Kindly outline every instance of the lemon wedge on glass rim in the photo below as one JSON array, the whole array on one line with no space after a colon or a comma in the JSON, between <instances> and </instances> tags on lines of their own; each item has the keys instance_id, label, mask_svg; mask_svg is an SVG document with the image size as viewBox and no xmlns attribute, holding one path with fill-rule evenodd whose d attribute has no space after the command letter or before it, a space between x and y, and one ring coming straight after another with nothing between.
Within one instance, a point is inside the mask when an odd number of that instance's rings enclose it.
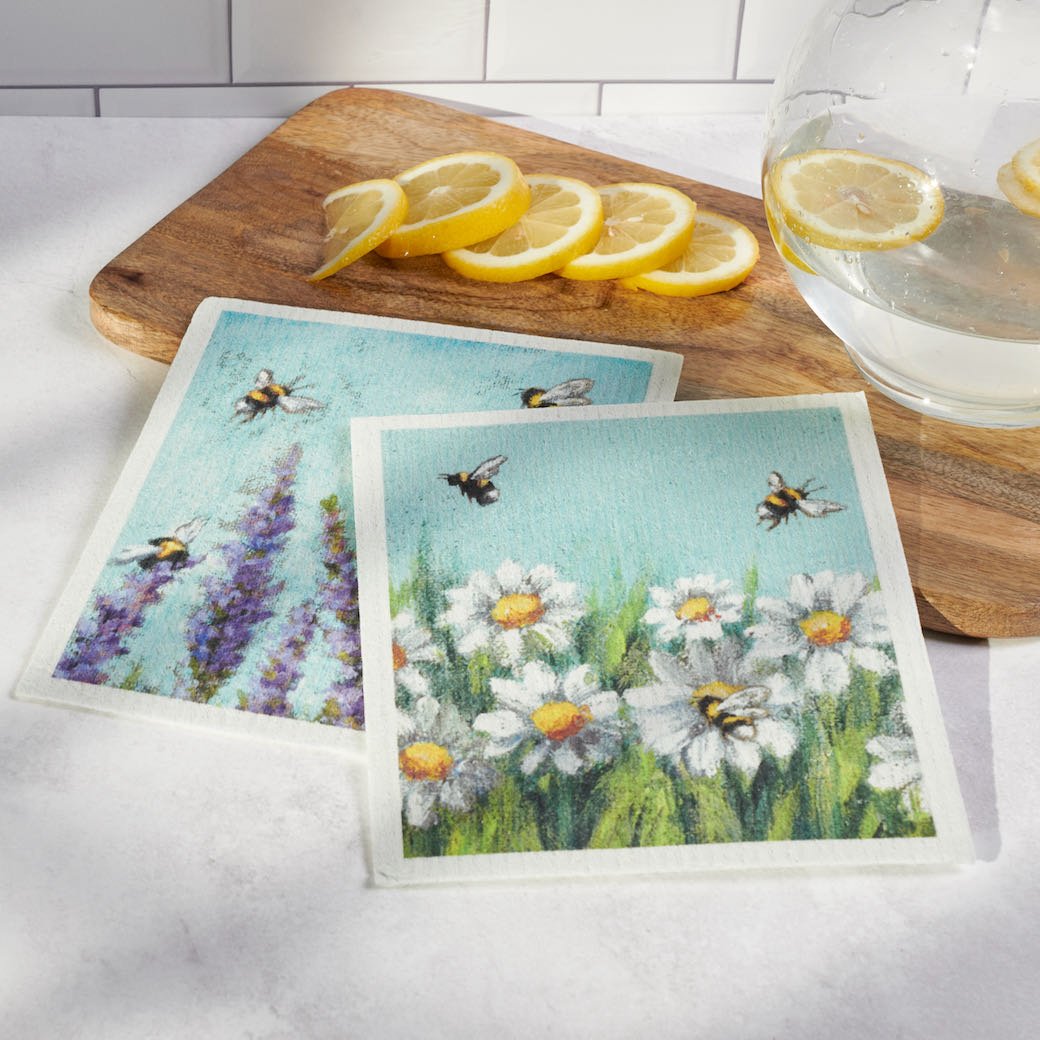
<instances>
[{"instance_id":1,"label":"lemon wedge on glass rim","mask_svg":"<svg viewBox=\"0 0 1040 1040\"><path fill-rule=\"evenodd\" d=\"M597 187L604 210L604 223L598 240L591 249L563 266L557 273L569 279L590 280L623 278L658 268L678 258L684 251L693 233L697 205L677 189L653 183L624 182Z\"/></svg>"},{"instance_id":2,"label":"lemon wedge on glass rim","mask_svg":"<svg viewBox=\"0 0 1040 1040\"><path fill-rule=\"evenodd\" d=\"M468 151L431 158L394 177L407 196L408 210L405 221L376 249L383 257L396 258L434 254L475 244L498 234L516 222L529 207L530 189L516 164L506 156L494 152Z\"/></svg>"},{"instance_id":3,"label":"lemon wedge on glass rim","mask_svg":"<svg viewBox=\"0 0 1040 1040\"><path fill-rule=\"evenodd\" d=\"M728 290L745 281L758 260L759 246L754 234L742 223L716 213L699 209L692 237L683 254L671 263L652 271L622 279L621 284L628 288L639 289L662 295L681 297L695 297Z\"/></svg>"},{"instance_id":4,"label":"lemon wedge on glass rim","mask_svg":"<svg viewBox=\"0 0 1040 1040\"><path fill-rule=\"evenodd\" d=\"M785 158L772 167L769 175L781 220L794 232L814 245L843 250L880 250L897 248L925 238L939 226L945 209L942 193L937 181L928 173L903 162L849 149L820 149Z\"/></svg>"},{"instance_id":5,"label":"lemon wedge on glass rim","mask_svg":"<svg viewBox=\"0 0 1040 1040\"><path fill-rule=\"evenodd\" d=\"M323 245L323 264L307 278L313 282L322 280L369 252L388 237L404 221L407 210L407 199L403 190L394 180L376 179L351 184L330 193L323 201L327 230Z\"/></svg>"},{"instance_id":6,"label":"lemon wedge on glass rim","mask_svg":"<svg viewBox=\"0 0 1040 1040\"><path fill-rule=\"evenodd\" d=\"M458 273L468 278L494 282L514 282L534 278L556 270L593 247L599 238L603 223L603 206L599 193L583 181L550 174L528 174L526 179L531 191L530 206L519 221L496 236L471 246L445 252L443 258L446 264Z\"/></svg>"}]
</instances>

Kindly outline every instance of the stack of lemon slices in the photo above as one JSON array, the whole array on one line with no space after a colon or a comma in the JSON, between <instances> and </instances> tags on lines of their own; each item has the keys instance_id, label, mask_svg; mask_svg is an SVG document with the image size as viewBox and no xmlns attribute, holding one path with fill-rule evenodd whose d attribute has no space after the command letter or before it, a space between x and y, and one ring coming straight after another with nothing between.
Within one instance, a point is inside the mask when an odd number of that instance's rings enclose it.
<instances>
[{"instance_id":1,"label":"stack of lemon slices","mask_svg":"<svg viewBox=\"0 0 1040 1040\"><path fill-rule=\"evenodd\" d=\"M997 175L998 186L1010 202L1020 211L1029 216L1040 217L1040 138L1026 145L1017 151L1010 162L1001 167Z\"/></svg>"},{"instance_id":2,"label":"stack of lemon slices","mask_svg":"<svg viewBox=\"0 0 1040 1040\"><path fill-rule=\"evenodd\" d=\"M616 279L628 287L666 295L693 296L730 289L745 279L758 259L758 246L753 234L738 221L697 210L696 204L676 188L650 183L620 183L594 187L574 178L545 173L524 175L510 158L493 152L469 151L432 158L390 179L370 180L340 188L323 201L327 229L322 264L308 277L316 283L372 251L393 259L439 254L450 268L466 278L492 282L517 282L552 273L574 280Z\"/></svg>"}]
</instances>

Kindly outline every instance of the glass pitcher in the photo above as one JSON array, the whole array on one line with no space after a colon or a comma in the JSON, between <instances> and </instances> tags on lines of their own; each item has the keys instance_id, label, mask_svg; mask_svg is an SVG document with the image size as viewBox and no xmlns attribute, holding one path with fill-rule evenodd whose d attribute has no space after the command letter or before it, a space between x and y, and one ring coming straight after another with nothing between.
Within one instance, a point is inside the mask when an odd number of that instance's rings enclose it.
<instances>
[{"instance_id":1,"label":"glass pitcher","mask_svg":"<svg viewBox=\"0 0 1040 1040\"><path fill-rule=\"evenodd\" d=\"M776 82L768 115L762 193L774 241L798 290L823 322L840 338L863 375L887 395L920 412L971 425L1015 427L1040 425L1040 0L845 0L825 5L793 50L784 74ZM886 239L886 220L895 227Z\"/></svg>"}]
</instances>

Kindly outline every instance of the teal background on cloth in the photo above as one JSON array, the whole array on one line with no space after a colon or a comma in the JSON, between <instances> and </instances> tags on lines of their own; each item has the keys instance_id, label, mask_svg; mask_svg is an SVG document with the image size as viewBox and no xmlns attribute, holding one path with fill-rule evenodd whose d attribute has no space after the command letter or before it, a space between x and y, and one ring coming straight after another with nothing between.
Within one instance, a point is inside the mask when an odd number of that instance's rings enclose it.
<instances>
[{"instance_id":1,"label":"teal background on cloth","mask_svg":"<svg viewBox=\"0 0 1040 1040\"><path fill-rule=\"evenodd\" d=\"M111 678L118 684L137 660L144 663L142 681L161 695L173 694L175 669L187 658L182 625L201 600L201 577L225 573L218 547L234 535L231 528L262 488L272 483L272 463L297 442L304 447L296 484L296 521L274 575L286 584L264 629L274 631L292 606L314 596L322 576L320 499L337 493L351 532L353 528L349 423L356 416L520 408L519 390L531 386L548 387L577 376L596 380L590 396L596 404L644 401L653 368L651 361L468 341L452 337L295 320L231 310L222 313L129 516L110 551L166 534L198 515L208 521L189 549L199 565L179 573L167 586ZM235 402L250 390L262 368L270 369L278 383L300 380L296 394L321 400L327 407L317 412L286 414L275 408L245 424L233 411ZM307 712L318 711L333 668L315 639L295 701ZM257 673L268 642L260 635L238 671L243 682L229 681L212 703L236 704L236 691ZM129 567L110 563L104 569L84 609L90 611L97 593L118 588Z\"/></svg>"},{"instance_id":2,"label":"teal background on cloth","mask_svg":"<svg viewBox=\"0 0 1040 1040\"><path fill-rule=\"evenodd\" d=\"M395 429L382 431L390 582L397 585L407 578L421 538L427 538L436 563L463 578L476 569L491 571L509 557L528 569L541 563L554 565L561 580L577 581L583 593L605 588L616 572L628 583L645 576L658 585L702 573L730 579L741 589L750 564L758 564L760 595L785 596L791 575L828 569L874 576L876 569L854 476L841 413L834 408L553 423L477 426L450 429ZM841 502L847 510L813 519L797 514L774 530L756 522L756 508L768 492L767 476L775 469L794 486L813 478L828 488L815 496ZM509 457L494 480L501 501L481 508L436 477L438 473L469 470L496 453Z\"/></svg>"}]
</instances>

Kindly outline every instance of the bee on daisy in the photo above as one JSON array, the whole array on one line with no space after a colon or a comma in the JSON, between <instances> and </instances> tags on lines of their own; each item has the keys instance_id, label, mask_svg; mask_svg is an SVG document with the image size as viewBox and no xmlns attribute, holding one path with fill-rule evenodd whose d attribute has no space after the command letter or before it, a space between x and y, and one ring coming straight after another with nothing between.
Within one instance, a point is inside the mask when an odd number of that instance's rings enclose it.
<instances>
[{"instance_id":1,"label":"bee on daisy","mask_svg":"<svg viewBox=\"0 0 1040 1040\"><path fill-rule=\"evenodd\" d=\"M750 665L738 638L728 637L716 644L697 643L683 659L654 650L648 659L656 681L626 691L624 698L632 713L643 743L658 755L683 765L692 776L712 776L727 762L751 777L758 769L764 748L781 759L790 755L798 742L794 725L786 716L798 701L790 681L777 672L761 677Z\"/></svg>"}]
</instances>

